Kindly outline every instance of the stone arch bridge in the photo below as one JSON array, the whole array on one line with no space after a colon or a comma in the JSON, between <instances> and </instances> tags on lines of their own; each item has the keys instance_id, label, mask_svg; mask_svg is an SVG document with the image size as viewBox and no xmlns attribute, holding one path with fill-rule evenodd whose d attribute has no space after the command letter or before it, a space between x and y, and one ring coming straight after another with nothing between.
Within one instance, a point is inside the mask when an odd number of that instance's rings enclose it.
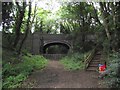
<instances>
[{"instance_id":1,"label":"stone arch bridge","mask_svg":"<svg viewBox=\"0 0 120 90\"><path fill-rule=\"evenodd\" d=\"M67 34L63 35L65 34L45 34L38 32L37 32L33 33L33 34L28 36L27 40L25 41L24 48L25 48L31 52L33 54L45 54L45 49L49 47L49 46L56 45L62 45L69 49L70 50L71 50L73 46L72 37L71 39L70 35L65 35Z\"/></svg>"},{"instance_id":2,"label":"stone arch bridge","mask_svg":"<svg viewBox=\"0 0 120 90\"><path fill-rule=\"evenodd\" d=\"M45 53L46 48L47 48L52 45L62 45L69 49L70 50L72 50L73 46L73 40L71 36L67 34L45 34L38 32L36 32L28 36L27 40L25 41L24 48L28 50L33 54L43 54L46 58L47 56L50 57L51 55ZM61 57L61 54L57 55L59 56L55 56L57 57ZM91 36L91 40L94 40L93 36L92 38ZM90 39L89 36L88 38Z\"/></svg>"}]
</instances>

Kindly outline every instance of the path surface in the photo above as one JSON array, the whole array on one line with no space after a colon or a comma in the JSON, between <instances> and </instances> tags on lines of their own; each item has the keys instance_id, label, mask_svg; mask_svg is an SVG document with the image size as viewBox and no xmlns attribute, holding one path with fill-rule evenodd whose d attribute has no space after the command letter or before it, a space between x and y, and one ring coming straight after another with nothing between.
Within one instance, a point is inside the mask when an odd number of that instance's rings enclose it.
<instances>
[{"instance_id":1,"label":"path surface","mask_svg":"<svg viewBox=\"0 0 120 90\"><path fill-rule=\"evenodd\" d=\"M53 61L55 60L51 61L50 59L48 66L45 69L41 71L37 71L33 73L29 77L23 84L23 87L41 88L98 88L100 87L99 83L98 74L97 72L85 71L81 70L83 71L68 71L64 69L62 65L61 65L59 61Z\"/></svg>"}]
</instances>

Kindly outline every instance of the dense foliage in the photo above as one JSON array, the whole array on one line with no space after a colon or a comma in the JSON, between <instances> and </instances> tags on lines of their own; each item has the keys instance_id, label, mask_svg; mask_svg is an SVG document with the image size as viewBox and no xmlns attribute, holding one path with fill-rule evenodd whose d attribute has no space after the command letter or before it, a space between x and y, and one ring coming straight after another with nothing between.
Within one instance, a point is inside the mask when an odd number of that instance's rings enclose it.
<instances>
[{"instance_id":1,"label":"dense foliage","mask_svg":"<svg viewBox=\"0 0 120 90\"><path fill-rule=\"evenodd\" d=\"M47 64L47 60L42 56L38 55L34 55L29 54L22 56L20 60L18 57L19 60L17 60L17 57L15 59L15 56L10 56L12 57L6 56L7 58L6 57L3 61L3 68L2 72L3 78L3 88L13 88L20 87L21 84L28 76L29 75L35 70L39 70L43 69L46 65ZM16 60L19 61L20 62L16 62ZM9 59L9 61L6 60Z\"/></svg>"},{"instance_id":2,"label":"dense foliage","mask_svg":"<svg viewBox=\"0 0 120 90\"><path fill-rule=\"evenodd\" d=\"M118 53L111 53L110 56L108 66L108 68L111 72L108 76L109 79L110 77L109 81L107 81L108 86L112 88L112 87L116 88L120 88L120 73L119 75L120 71L120 68L119 70L120 66L119 67L120 63L120 54Z\"/></svg>"},{"instance_id":3,"label":"dense foliage","mask_svg":"<svg viewBox=\"0 0 120 90\"><path fill-rule=\"evenodd\" d=\"M82 54L84 53L75 53L71 55L70 53L68 56L64 57L59 61L64 65L65 69L70 70L83 70L85 67L85 63L84 62L86 57L88 56L89 52L87 53Z\"/></svg>"}]
</instances>

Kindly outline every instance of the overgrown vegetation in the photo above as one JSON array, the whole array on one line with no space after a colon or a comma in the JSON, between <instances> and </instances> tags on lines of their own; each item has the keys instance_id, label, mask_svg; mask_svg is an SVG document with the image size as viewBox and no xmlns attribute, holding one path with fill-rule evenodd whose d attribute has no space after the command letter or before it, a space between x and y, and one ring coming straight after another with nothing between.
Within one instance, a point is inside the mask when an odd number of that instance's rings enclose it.
<instances>
[{"instance_id":1,"label":"overgrown vegetation","mask_svg":"<svg viewBox=\"0 0 120 90\"><path fill-rule=\"evenodd\" d=\"M20 87L20 86L23 80L24 81L32 72L32 71L36 70L40 70L44 68L46 66L47 62L47 61L44 57L39 55L35 55L27 54L28 55L24 55L19 58L18 58L14 56L8 57L10 56L5 56L8 58L4 59L3 60L3 68L2 72L3 78L3 88L15 88ZM5 61L8 59L9 59L9 61Z\"/></svg>"},{"instance_id":2,"label":"overgrown vegetation","mask_svg":"<svg viewBox=\"0 0 120 90\"><path fill-rule=\"evenodd\" d=\"M112 53L111 52L108 63L108 68L107 69L111 71L108 76L107 78L109 78L109 82L108 80L106 81L109 87L114 88L120 88L120 53L116 52Z\"/></svg>"},{"instance_id":3,"label":"overgrown vegetation","mask_svg":"<svg viewBox=\"0 0 120 90\"><path fill-rule=\"evenodd\" d=\"M57 11L55 5L58 5L57 0L50 0L50 2L45 0L39 0L41 1L33 3L34 2L29 2L32 0L25 0L25 2L21 1L17 2L2 2L2 15L2 24L1 21L2 26L2 30L3 42L2 47L15 51L12 54L10 50L10 52L5 54L3 50L3 78L4 84L3 82L3 87L15 87L19 86L18 83L25 79L31 71L35 69L39 69L43 68L46 62L45 59L41 56L26 55L20 56L21 54L29 52L27 51L22 52L22 48L23 50L25 45L29 48L30 48L31 53L33 53L31 50L32 46L26 45L27 37L32 35L32 32L39 31L40 33L55 34L70 34L70 35L73 40L73 47L71 51L74 52L78 52L82 51L82 53L83 53L87 52L95 47L95 45L101 45L103 48L104 60L106 60L108 64L109 62L109 67L112 71L112 73L110 73L111 82L110 86L115 87L113 86L118 87L119 85L119 77L118 73L120 73L119 60L120 58L118 54L114 53L109 53L113 51L118 53L120 49L120 1L118 2L73 2L73 0L68 0L71 2L66 2L66 0L65 0L61 3L59 3L61 7ZM61 63L63 63L67 69L72 70L82 69L84 66L83 61L84 56L83 54L75 53L75 54L67 56L61 60ZM39 5L39 2L40 2L44 2L41 4ZM42 7L38 7L43 6L45 5L46 8ZM44 3L45 3L47 4L41 5Z\"/></svg>"},{"instance_id":4,"label":"overgrown vegetation","mask_svg":"<svg viewBox=\"0 0 120 90\"><path fill-rule=\"evenodd\" d=\"M88 53L82 54L84 53L73 53L75 54L71 54L67 56L62 58L60 61L63 65L64 65L65 69L70 70L80 70L84 69L85 65L84 63L84 59L87 57Z\"/></svg>"}]
</instances>

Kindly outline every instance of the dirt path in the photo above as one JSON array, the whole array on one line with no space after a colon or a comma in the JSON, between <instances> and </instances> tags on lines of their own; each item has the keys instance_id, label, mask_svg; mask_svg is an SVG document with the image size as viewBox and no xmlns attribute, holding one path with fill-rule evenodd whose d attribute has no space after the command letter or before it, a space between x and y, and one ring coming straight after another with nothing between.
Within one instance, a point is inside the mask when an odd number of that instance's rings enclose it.
<instances>
[{"instance_id":1,"label":"dirt path","mask_svg":"<svg viewBox=\"0 0 120 90\"><path fill-rule=\"evenodd\" d=\"M98 74L97 72L85 71L81 70L83 71L68 71L64 69L62 65L61 65L59 61L54 61L50 60L48 65L45 69L41 71L37 71L33 73L29 77L23 84L23 87L41 88L98 88L100 87L99 83Z\"/></svg>"}]
</instances>

